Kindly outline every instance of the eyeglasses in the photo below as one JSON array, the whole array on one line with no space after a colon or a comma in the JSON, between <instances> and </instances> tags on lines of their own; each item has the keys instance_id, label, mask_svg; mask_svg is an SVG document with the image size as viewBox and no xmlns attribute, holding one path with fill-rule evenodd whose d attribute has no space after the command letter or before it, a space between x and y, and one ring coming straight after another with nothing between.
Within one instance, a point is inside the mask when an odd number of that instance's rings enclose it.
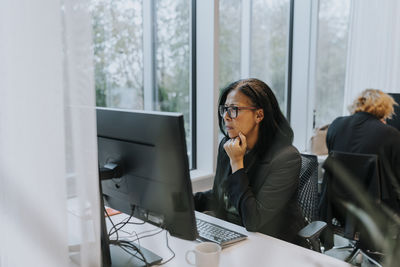
<instances>
[{"instance_id":1,"label":"eyeglasses","mask_svg":"<svg viewBox=\"0 0 400 267\"><path fill-rule=\"evenodd\" d=\"M226 111L228 115L231 119L237 118L239 110L254 110L258 108L254 107L244 107L232 106L228 106L220 105L219 108L219 116L224 117Z\"/></svg>"}]
</instances>

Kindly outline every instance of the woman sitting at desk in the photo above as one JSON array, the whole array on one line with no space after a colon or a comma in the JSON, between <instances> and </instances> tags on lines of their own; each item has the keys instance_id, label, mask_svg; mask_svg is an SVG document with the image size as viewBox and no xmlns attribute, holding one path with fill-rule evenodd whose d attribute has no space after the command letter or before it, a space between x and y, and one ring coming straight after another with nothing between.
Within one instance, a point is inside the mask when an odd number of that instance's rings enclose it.
<instances>
[{"instance_id":1,"label":"woman sitting at desk","mask_svg":"<svg viewBox=\"0 0 400 267\"><path fill-rule=\"evenodd\" d=\"M301 164L301 158L296 148L292 146L293 132L288 122L280 110L278 103L271 89L262 81L255 79L247 79L234 82L224 89L219 100L219 123L220 129L225 136L220 143L218 153L216 173L213 188L208 191L195 194L195 206L197 211L212 211L217 217L243 226L249 231L256 231L288 241L293 243L297 233L303 225L303 220L297 202L297 191L299 175Z\"/></svg>"}]
</instances>

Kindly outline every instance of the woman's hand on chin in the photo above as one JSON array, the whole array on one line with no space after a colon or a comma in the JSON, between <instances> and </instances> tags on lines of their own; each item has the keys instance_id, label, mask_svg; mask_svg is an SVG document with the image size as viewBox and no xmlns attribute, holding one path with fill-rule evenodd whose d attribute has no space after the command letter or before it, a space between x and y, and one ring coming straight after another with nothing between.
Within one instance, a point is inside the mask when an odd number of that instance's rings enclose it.
<instances>
[{"instance_id":1,"label":"woman's hand on chin","mask_svg":"<svg viewBox=\"0 0 400 267\"><path fill-rule=\"evenodd\" d=\"M230 163L232 168L232 173L233 173L240 169L244 167L244 163L243 163L245 152L246 154L247 144L246 137L240 132L239 131L239 136L228 140L224 145L224 148L226 152L230 159Z\"/></svg>"}]
</instances>

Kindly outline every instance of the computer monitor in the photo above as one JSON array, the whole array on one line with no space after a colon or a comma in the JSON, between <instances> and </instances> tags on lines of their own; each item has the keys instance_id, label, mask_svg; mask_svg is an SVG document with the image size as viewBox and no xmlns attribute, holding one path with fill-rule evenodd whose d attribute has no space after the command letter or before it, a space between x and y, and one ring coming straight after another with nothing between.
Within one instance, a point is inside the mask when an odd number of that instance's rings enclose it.
<instances>
[{"instance_id":1,"label":"computer monitor","mask_svg":"<svg viewBox=\"0 0 400 267\"><path fill-rule=\"evenodd\" d=\"M389 93L389 95L393 97L393 98L397 103L399 105L394 106L394 113L395 113L392 118L387 120L387 124L392 126L396 128L400 131L400 93Z\"/></svg>"},{"instance_id":2,"label":"computer monitor","mask_svg":"<svg viewBox=\"0 0 400 267\"><path fill-rule=\"evenodd\" d=\"M120 109L97 108L98 159L100 172L102 195L107 206L166 229L173 236L189 240L196 240L197 232L191 183L189 173L183 115L179 113L120 110ZM109 249L106 245L104 249Z\"/></svg>"}]
</instances>

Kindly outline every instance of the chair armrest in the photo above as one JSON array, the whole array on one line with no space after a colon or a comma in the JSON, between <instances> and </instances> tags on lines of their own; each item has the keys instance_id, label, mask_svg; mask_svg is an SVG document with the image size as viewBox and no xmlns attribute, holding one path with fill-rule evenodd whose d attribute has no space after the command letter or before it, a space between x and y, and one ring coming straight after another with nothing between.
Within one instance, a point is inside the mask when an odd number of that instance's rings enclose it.
<instances>
[{"instance_id":1,"label":"chair armrest","mask_svg":"<svg viewBox=\"0 0 400 267\"><path fill-rule=\"evenodd\" d=\"M327 227L327 223L322 221L315 221L302 228L298 233L298 235L303 238L307 239L311 239L318 238L323 229L324 229Z\"/></svg>"}]
</instances>

